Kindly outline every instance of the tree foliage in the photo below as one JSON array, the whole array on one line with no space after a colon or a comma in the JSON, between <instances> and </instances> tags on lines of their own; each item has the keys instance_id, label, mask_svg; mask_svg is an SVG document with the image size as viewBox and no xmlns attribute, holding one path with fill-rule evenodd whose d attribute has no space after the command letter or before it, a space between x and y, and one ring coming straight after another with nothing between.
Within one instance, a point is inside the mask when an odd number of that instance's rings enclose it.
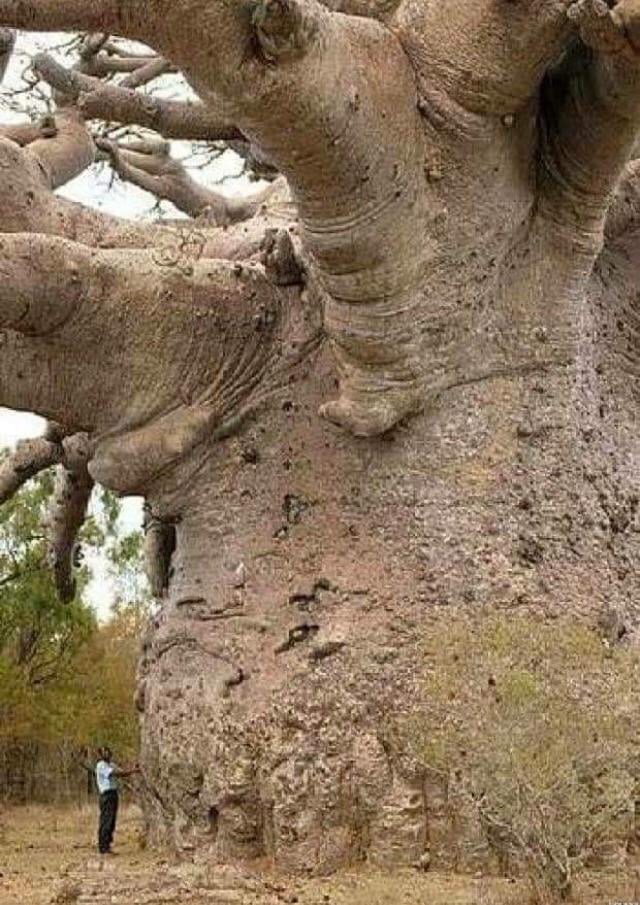
<instances>
[{"instance_id":1,"label":"tree foliage","mask_svg":"<svg viewBox=\"0 0 640 905\"><path fill-rule=\"evenodd\" d=\"M418 755L426 766L442 776L452 792L468 797L488 845L493 848L503 869L524 870L538 887L565 895L570 892L573 877L587 864L596 862L612 846L624 847L633 829L634 803L638 793L640 755L637 726L640 657L635 646L612 645L596 631L570 617L551 621L524 614L485 613L436 621L426 644L428 672L424 687L423 713L416 732Z\"/></svg>"},{"instance_id":2,"label":"tree foliage","mask_svg":"<svg viewBox=\"0 0 640 905\"><path fill-rule=\"evenodd\" d=\"M141 539L139 533L123 534L118 527L120 508L116 498L105 493L82 529L76 574L76 594L68 604L60 601L47 560L47 545L43 525L54 488L53 475L48 471L40 473L0 510L0 748L4 750L6 770L10 774L16 753L25 751L74 752L108 741L126 756L134 754L137 746L137 721L133 701L139 632L148 610L140 569ZM93 574L90 564L98 554L104 556L119 575L116 585L118 597L108 621L100 622L87 599L87 588ZM11 792L11 776L5 776L6 791ZM14 751L7 761L7 750Z\"/></svg>"}]
</instances>

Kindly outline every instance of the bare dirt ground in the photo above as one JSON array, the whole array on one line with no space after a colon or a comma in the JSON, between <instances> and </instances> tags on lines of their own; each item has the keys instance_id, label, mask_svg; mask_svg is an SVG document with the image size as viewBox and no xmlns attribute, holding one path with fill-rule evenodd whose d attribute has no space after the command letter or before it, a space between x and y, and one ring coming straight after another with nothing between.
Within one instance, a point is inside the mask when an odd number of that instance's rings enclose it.
<instances>
[{"instance_id":1,"label":"bare dirt ground","mask_svg":"<svg viewBox=\"0 0 640 905\"><path fill-rule=\"evenodd\" d=\"M528 905L533 900L525 884L487 878L445 875L408 870L389 873L362 869L326 879L292 880L256 869L255 864L245 870L185 862L141 848L141 818L134 807L123 809L116 837L118 857L100 858L95 853L96 806L59 810L37 807L18 808L0 811L0 905L161 905L283 905L288 902L303 905ZM640 881L637 875L624 877L612 875L589 878L576 892L574 900L579 905L613 905L617 903L640 903Z\"/></svg>"}]
</instances>

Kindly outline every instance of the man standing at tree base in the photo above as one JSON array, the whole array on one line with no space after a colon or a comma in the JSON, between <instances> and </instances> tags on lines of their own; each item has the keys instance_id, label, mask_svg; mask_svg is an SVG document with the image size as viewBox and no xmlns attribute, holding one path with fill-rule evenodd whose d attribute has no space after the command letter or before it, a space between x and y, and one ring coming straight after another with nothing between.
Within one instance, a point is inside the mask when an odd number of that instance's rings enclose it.
<instances>
[{"instance_id":1,"label":"man standing at tree base","mask_svg":"<svg viewBox=\"0 0 640 905\"><path fill-rule=\"evenodd\" d=\"M99 750L100 759L96 766L96 782L98 790L100 811L98 835L98 848L101 855L113 854L111 847L115 830L119 803L118 778L123 778L139 772L137 766L127 771L122 770L112 763L112 752L107 746Z\"/></svg>"}]
</instances>

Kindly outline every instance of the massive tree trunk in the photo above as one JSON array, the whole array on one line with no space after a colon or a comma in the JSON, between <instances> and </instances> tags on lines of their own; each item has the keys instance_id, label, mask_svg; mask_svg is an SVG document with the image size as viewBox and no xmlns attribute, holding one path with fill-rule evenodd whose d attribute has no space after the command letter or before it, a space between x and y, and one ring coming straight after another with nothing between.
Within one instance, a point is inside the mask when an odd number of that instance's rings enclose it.
<instances>
[{"instance_id":1,"label":"massive tree trunk","mask_svg":"<svg viewBox=\"0 0 640 905\"><path fill-rule=\"evenodd\" d=\"M434 862L452 859L450 830L434 784L393 744L395 721L411 714L424 679L429 620L437 608L486 604L508 608L526 605L550 617L568 611L593 620L607 604L637 621L637 447L632 386L613 387L614 350L594 352L592 340L608 331L618 342L621 316L599 276L575 321L591 335L554 337L559 324L553 311L535 326L548 340L531 339L530 360L444 372L447 387L430 403L427 415L387 437L357 442L316 418L318 404L332 388L333 362L322 352L305 364L274 409L219 446L216 456L203 463L198 485L183 476L172 491L172 500L184 493L168 599L147 643L141 686L145 764L155 797L151 826L183 844L213 843L221 857L272 855L286 868L328 870L363 857L385 863L414 861L429 847ZM546 359L535 361L538 342Z\"/></svg>"},{"instance_id":2,"label":"massive tree trunk","mask_svg":"<svg viewBox=\"0 0 640 905\"><path fill-rule=\"evenodd\" d=\"M203 202L214 215L191 232L119 223L54 198L49 191L88 164L81 114L143 118L130 89L98 89L87 74L45 76L77 104L51 140L2 145L2 247L0 403L41 413L71 433L86 432L92 478L122 493L143 493L148 501L152 583L163 605L145 640L139 690L147 803L152 832L181 846L204 845L221 858L269 856L286 869L326 871L362 858L388 863L413 861L429 848L444 860L451 855L440 795L396 738L394 726L414 709L422 684L424 643L433 613L464 606L530 607L552 618L566 609L590 619L605 605L637 620L638 448L635 426L640 361L636 171L632 159L640 112L639 3L595 0L478 0L318 3L313 0L102 2L82 0L0 0L0 23L16 27L101 29L147 41L184 72L203 100L203 108L154 110L171 134L241 136L286 177L292 196L284 201L261 196L236 217L216 197ZM116 155L116 169L201 215L203 197L185 193L181 174L138 147ZM71 443L57 440L55 461L69 462Z\"/></svg>"}]
</instances>

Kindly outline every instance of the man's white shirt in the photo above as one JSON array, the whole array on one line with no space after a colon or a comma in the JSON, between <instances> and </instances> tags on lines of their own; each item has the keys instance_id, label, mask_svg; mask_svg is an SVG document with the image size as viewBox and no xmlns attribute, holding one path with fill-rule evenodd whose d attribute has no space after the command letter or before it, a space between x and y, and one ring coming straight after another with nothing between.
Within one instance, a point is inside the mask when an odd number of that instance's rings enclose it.
<instances>
[{"instance_id":1,"label":"man's white shirt","mask_svg":"<svg viewBox=\"0 0 640 905\"><path fill-rule=\"evenodd\" d=\"M102 760L97 763L95 771L97 788L100 794L109 791L118 791L118 786L116 774L117 766Z\"/></svg>"}]
</instances>

